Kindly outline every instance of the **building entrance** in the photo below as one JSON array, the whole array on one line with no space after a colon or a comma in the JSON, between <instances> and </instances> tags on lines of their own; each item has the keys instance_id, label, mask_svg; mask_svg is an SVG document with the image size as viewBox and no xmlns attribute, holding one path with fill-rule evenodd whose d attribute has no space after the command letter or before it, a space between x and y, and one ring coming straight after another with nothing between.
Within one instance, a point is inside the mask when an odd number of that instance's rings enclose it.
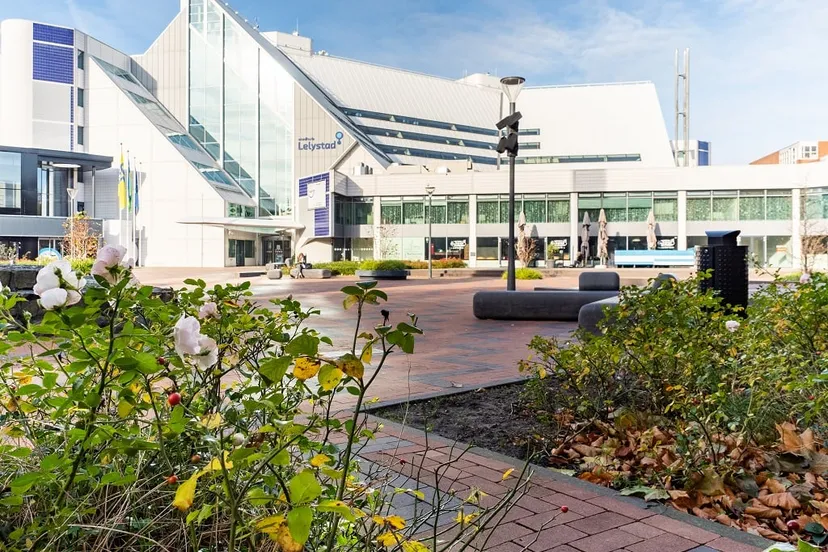
<instances>
[{"instance_id":1,"label":"building entrance","mask_svg":"<svg viewBox=\"0 0 828 552\"><path fill-rule=\"evenodd\" d=\"M270 263L285 263L289 261L291 257L291 243L290 238L283 236L269 236L262 238L263 246L263 260L265 264Z\"/></svg>"}]
</instances>

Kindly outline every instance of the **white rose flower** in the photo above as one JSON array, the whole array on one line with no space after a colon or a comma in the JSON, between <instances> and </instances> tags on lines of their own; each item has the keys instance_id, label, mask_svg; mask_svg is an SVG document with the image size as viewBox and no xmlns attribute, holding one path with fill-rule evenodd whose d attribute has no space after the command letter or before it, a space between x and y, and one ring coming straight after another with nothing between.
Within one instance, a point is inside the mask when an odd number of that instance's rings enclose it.
<instances>
[{"instance_id":1,"label":"white rose flower","mask_svg":"<svg viewBox=\"0 0 828 552\"><path fill-rule=\"evenodd\" d=\"M216 302L208 302L200 307L198 314L198 318L203 319L210 317L218 318L218 310Z\"/></svg>"},{"instance_id":2,"label":"white rose flower","mask_svg":"<svg viewBox=\"0 0 828 552\"><path fill-rule=\"evenodd\" d=\"M200 324L196 318L184 315L176 324L174 328L174 343L176 352L182 356L185 354L195 355L201 353L201 348L198 341L204 337L200 332Z\"/></svg>"},{"instance_id":3,"label":"white rose flower","mask_svg":"<svg viewBox=\"0 0 828 552\"><path fill-rule=\"evenodd\" d=\"M40 294L40 302L43 308L47 310L53 310L56 308L62 307L66 305L68 300L68 292L64 289L58 287L49 289Z\"/></svg>"},{"instance_id":4,"label":"white rose flower","mask_svg":"<svg viewBox=\"0 0 828 552\"><path fill-rule=\"evenodd\" d=\"M207 369L215 365L218 360L218 352L217 343L211 338L202 335L198 342L200 350L199 356L195 357L200 368Z\"/></svg>"},{"instance_id":5,"label":"white rose flower","mask_svg":"<svg viewBox=\"0 0 828 552\"><path fill-rule=\"evenodd\" d=\"M99 250L96 259L98 261L102 261L106 267L111 268L120 264L126 253L126 248L122 246L105 245L104 247Z\"/></svg>"},{"instance_id":6,"label":"white rose flower","mask_svg":"<svg viewBox=\"0 0 828 552\"><path fill-rule=\"evenodd\" d=\"M735 320L728 320L725 325L727 330L731 332L731 333L736 331L740 326L739 322Z\"/></svg>"},{"instance_id":7,"label":"white rose flower","mask_svg":"<svg viewBox=\"0 0 828 552\"><path fill-rule=\"evenodd\" d=\"M104 261L98 260L94 262L90 272L93 276L97 276L103 279L113 285L116 279Z\"/></svg>"},{"instance_id":8,"label":"white rose flower","mask_svg":"<svg viewBox=\"0 0 828 552\"><path fill-rule=\"evenodd\" d=\"M803 273L800 277L799 282L804 285L810 283L811 281L811 275L808 273Z\"/></svg>"}]
</instances>

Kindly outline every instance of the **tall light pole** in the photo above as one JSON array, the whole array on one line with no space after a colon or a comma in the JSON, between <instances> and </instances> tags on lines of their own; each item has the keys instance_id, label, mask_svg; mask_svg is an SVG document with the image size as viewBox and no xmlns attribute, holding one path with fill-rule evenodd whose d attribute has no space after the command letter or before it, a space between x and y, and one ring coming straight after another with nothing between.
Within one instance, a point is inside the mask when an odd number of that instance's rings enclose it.
<instances>
[{"instance_id":1,"label":"tall light pole","mask_svg":"<svg viewBox=\"0 0 828 552\"><path fill-rule=\"evenodd\" d=\"M75 201L78 191L76 188L67 188L67 193L69 197L70 232L70 241L69 254L71 258L75 257L74 225L75 213Z\"/></svg>"},{"instance_id":2,"label":"tall light pole","mask_svg":"<svg viewBox=\"0 0 828 552\"><path fill-rule=\"evenodd\" d=\"M433 279L432 266L432 257L433 253L432 238L432 197L435 190L434 186L430 184L426 186L425 190L428 195L428 275L429 279Z\"/></svg>"},{"instance_id":3,"label":"tall light pole","mask_svg":"<svg viewBox=\"0 0 828 552\"><path fill-rule=\"evenodd\" d=\"M498 130L507 129L507 135L501 138L497 148L498 153L508 152L509 162L509 197L508 220L509 226L507 254L508 263L507 268L507 290L512 291L516 290L515 263L515 161L518 151L519 122L521 115L516 109L516 102L525 81L524 77L512 76L503 78L500 80L503 91L509 100L509 116L501 121L497 125Z\"/></svg>"}]
</instances>

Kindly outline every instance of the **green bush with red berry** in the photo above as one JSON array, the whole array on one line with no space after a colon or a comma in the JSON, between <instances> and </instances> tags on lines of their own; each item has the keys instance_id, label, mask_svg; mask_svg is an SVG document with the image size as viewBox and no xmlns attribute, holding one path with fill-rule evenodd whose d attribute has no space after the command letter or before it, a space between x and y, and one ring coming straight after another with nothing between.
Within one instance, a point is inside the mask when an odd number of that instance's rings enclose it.
<instances>
[{"instance_id":1,"label":"green bush with red berry","mask_svg":"<svg viewBox=\"0 0 828 552\"><path fill-rule=\"evenodd\" d=\"M332 352L332 342L309 326L318 313L289 298L261 305L253 300L248 284L208 287L201 280L191 280L167 302L136 282L129 268L120 264L124 251L102 250L92 270L97 286L89 286L66 264L54 263L41 270L36 288L47 311L41 323L17 323L9 312L22 299L0 289L0 550L167 550L171 551L348 550L461 550L477 531L492 526L521 494L522 484L492 507L480 507L474 490L461 498L432 489L428 498L419 485L396 489L392 471L358 461L358 453L377 431L360 412L370 388L391 354L411 355L421 331L413 314L392 324L392 314L374 308L388 298L372 281L344 287L344 307L354 314L354 330L346 354ZM390 502L399 494L409 495L421 508L405 518L395 514ZM449 538L431 527L428 522L456 514Z\"/></svg>"}]
</instances>

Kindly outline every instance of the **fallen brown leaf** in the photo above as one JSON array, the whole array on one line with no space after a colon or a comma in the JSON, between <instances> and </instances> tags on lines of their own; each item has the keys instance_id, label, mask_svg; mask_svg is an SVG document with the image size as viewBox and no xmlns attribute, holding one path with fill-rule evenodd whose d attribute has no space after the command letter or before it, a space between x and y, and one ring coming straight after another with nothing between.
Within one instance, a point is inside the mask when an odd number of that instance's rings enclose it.
<instances>
[{"instance_id":1,"label":"fallen brown leaf","mask_svg":"<svg viewBox=\"0 0 828 552\"><path fill-rule=\"evenodd\" d=\"M782 441L781 450L788 452L798 452L802 450L803 446L803 442L795 425L789 422L786 422L775 426L780 435Z\"/></svg>"},{"instance_id":2,"label":"fallen brown leaf","mask_svg":"<svg viewBox=\"0 0 828 552\"><path fill-rule=\"evenodd\" d=\"M804 448L812 452L816 452L816 445L814 431L810 428L808 428L800 435Z\"/></svg>"},{"instance_id":3,"label":"fallen brown leaf","mask_svg":"<svg viewBox=\"0 0 828 552\"><path fill-rule=\"evenodd\" d=\"M733 522L730 517L725 514L721 514L716 517L716 521L721 524L727 526L732 526Z\"/></svg>"},{"instance_id":4,"label":"fallen brown leaf","mask_svg":"<svg viewBox=\"0 0 828 552\"><path fill-rule=\"evenodd\" d=\"M802 508L800 503L790 492L786 492L782 493L777 493L760 496L758 500L764 505L773 508L780 508L784 510L792 510Z\"/></svg>"},{"instance_id":5,"label":"fallen brown leaf","mask_svg":"<svg viewBox=\"0 0 828 552\"><path fill-rule=\"evenodd\" d=\"M823 514L828 514L828 502L814 500L810 502L810 506L814 508Z\"/></svg>"},{"instance_id":6,"label":"fallen brown leaf","mask_svg":"<svg viewBox=\"0 0 828 552\"><path fill-rule=\"evenodd\" d=\"M760 526L756 528L759 535L765 538L779 542L788 542L788 537L782 535L770 529Z\"/></svg>"},{"instance_id":7,"label":"fallen brown leaf","mask_svg":"<svg viewBox=\"0 0 828 552\"><path fill-rule=\"evenodd\" d=\"M762 505L752 506L746 508L745 511L746 514L762 519L774 519L782 516L782 511L778 509L769 507Z\"/></svg>"},{"instance_id":8,"label":"fallen brown leaf","mask_svg":"<svg viewBox=\"0 0 828 552\"><path fill-rule=\"evenodd\" d=\"M765 484L768 490L772 493L782 493L788 491L784 484L779 481L775 479L768 479Z\"/></svg>"},{"instance_id":9,"label":"fallen brown leaf","mask_svg":"<svg viewBox=\"0 0 828 552\"><path fill-rule=\"evenodd\" d=\"M590 457L599 456L602 451L599 447L595 447L583 444L576 444L571 447L581 455L585 457Z\"/></svg>"}]
</instances>

